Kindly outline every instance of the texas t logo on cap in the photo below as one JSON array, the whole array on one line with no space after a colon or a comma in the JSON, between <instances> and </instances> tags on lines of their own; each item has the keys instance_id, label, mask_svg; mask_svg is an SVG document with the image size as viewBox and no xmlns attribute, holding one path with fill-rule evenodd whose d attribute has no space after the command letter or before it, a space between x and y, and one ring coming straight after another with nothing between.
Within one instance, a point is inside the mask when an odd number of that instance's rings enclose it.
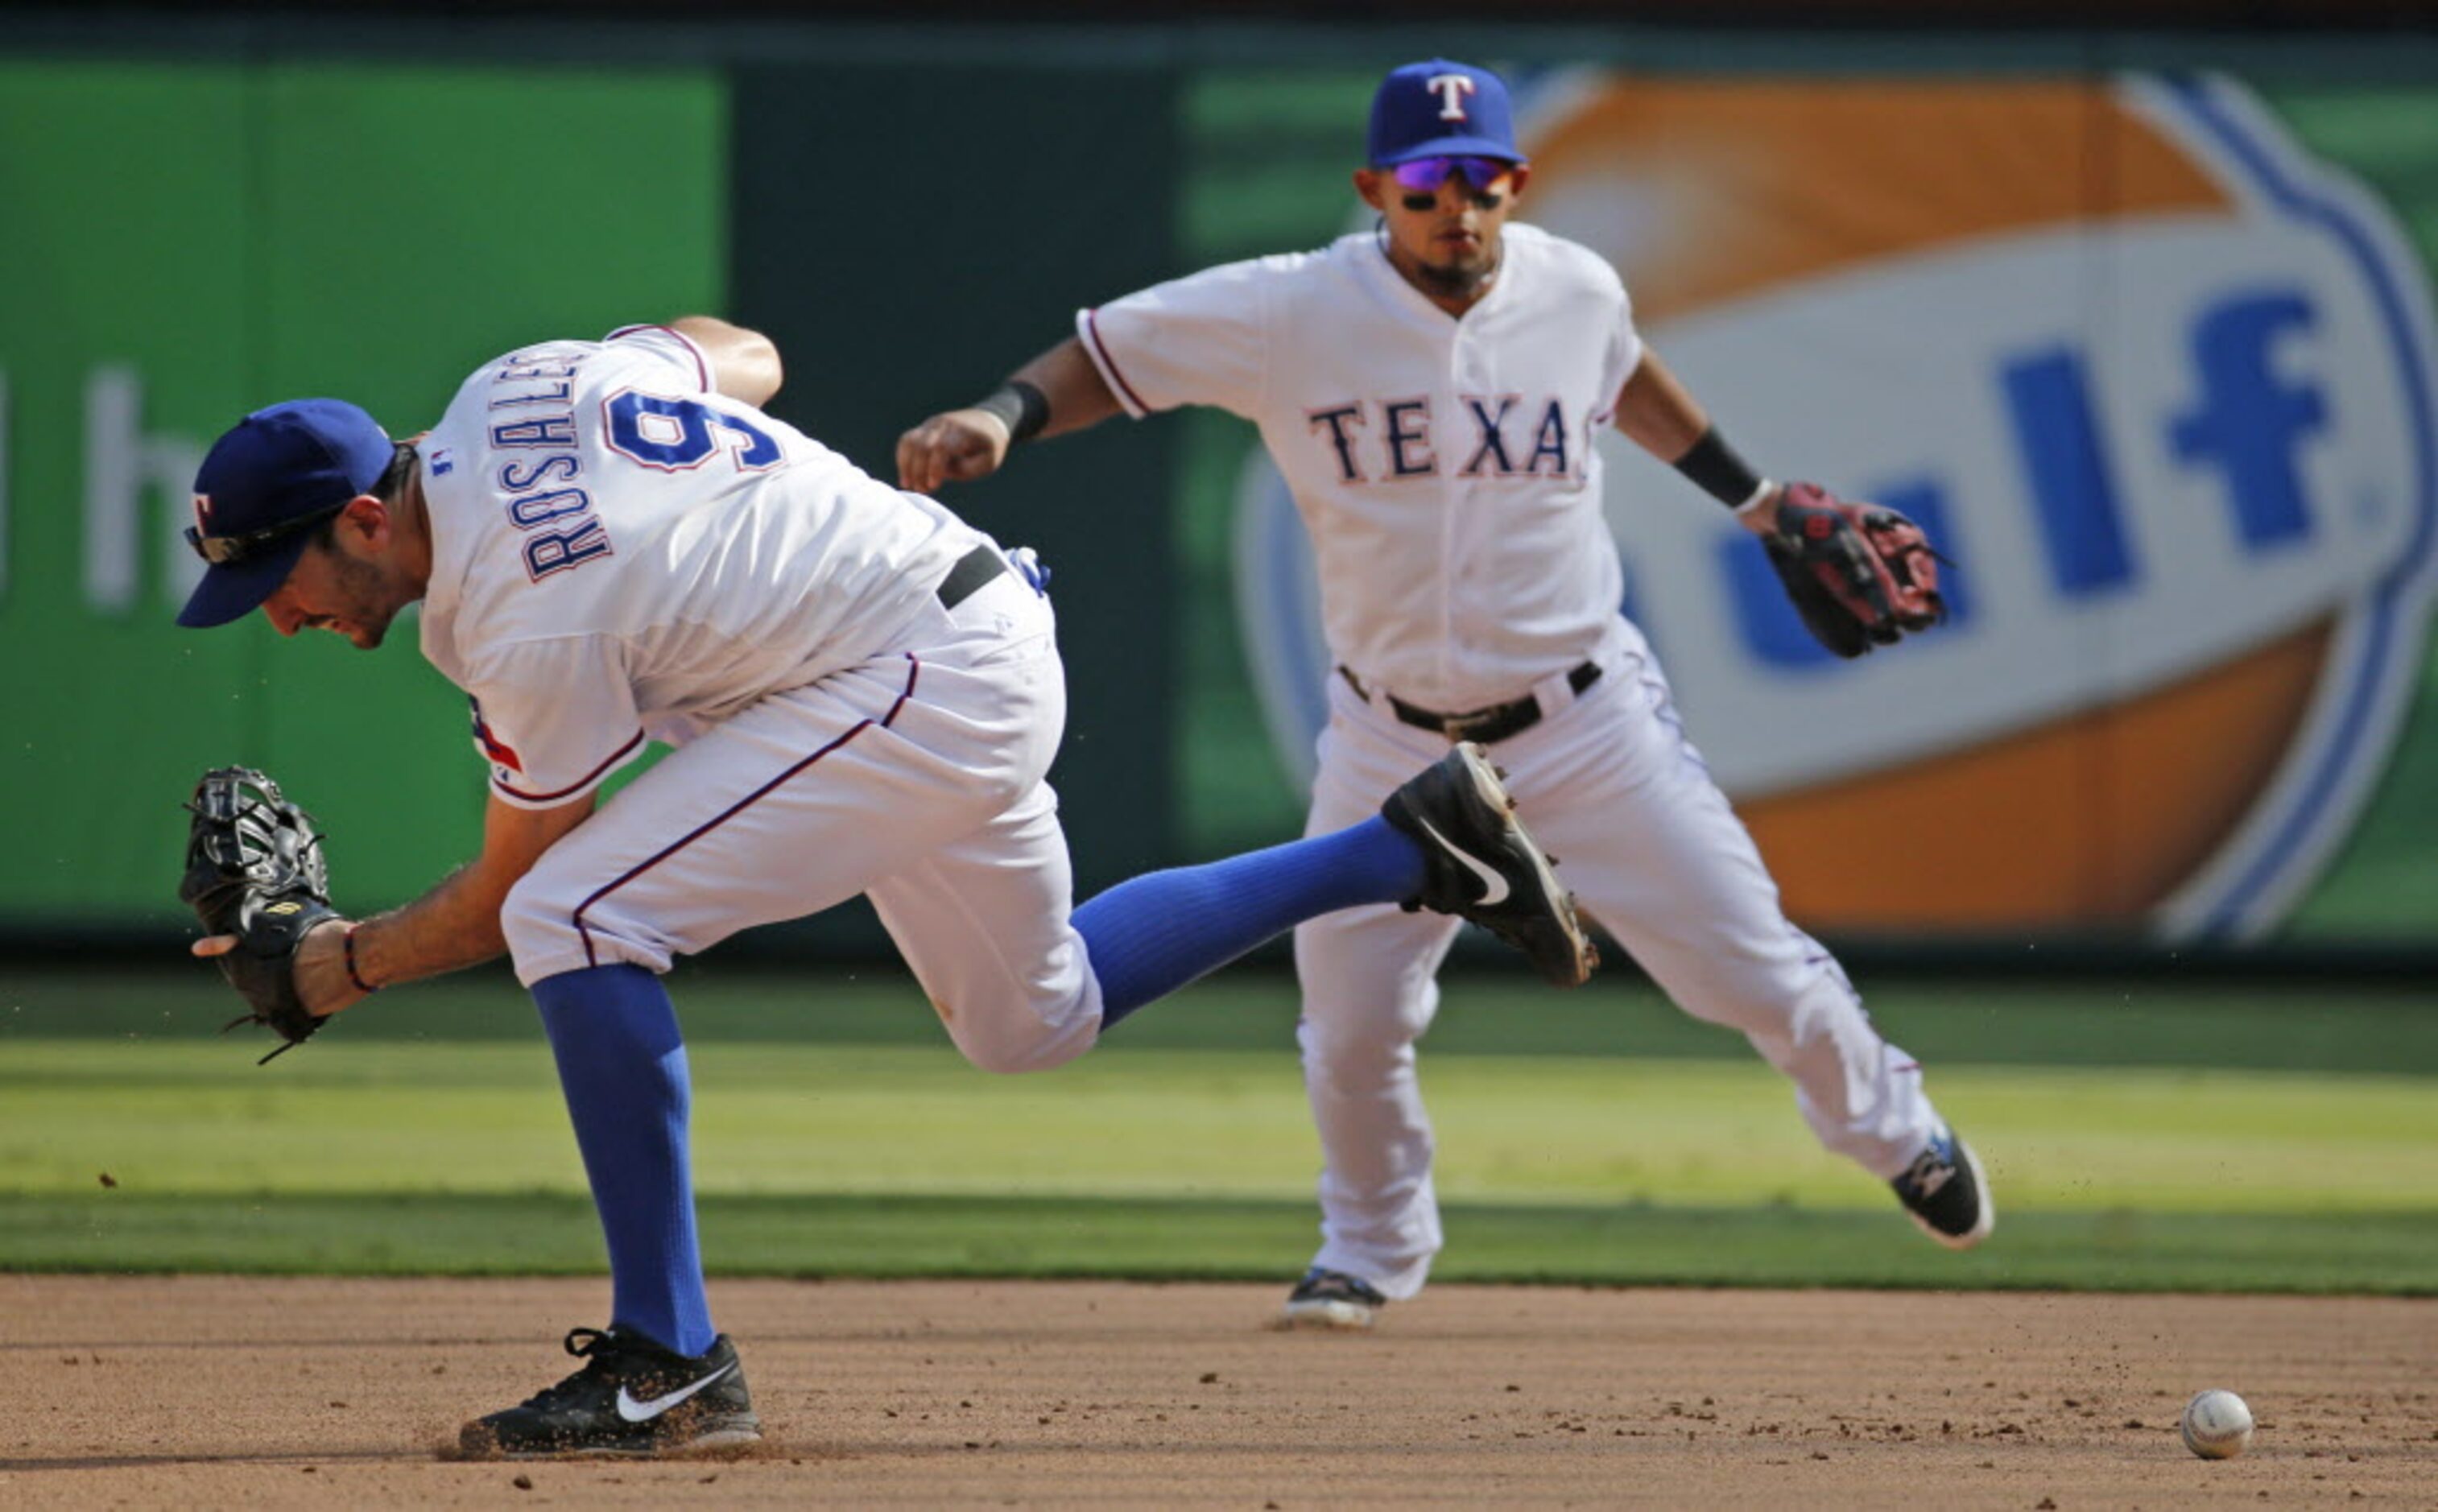
<instances>
[{"instance_id":1,"label":"texas t logo on cap","mask_svg":"<svg viewBox=\"0 0 2438 1512\"><path fill-rule=\"evenodd\" d=\"M1400 66L1386 77L1374 96L1369 130L1368 161L1372 167L1391 167L1422 156L1471 155L1521 164L1526 156L1516 146L1508 90L1497 75L1477 67L1441 58Z\"/></svg>"},{"instance_id":2,"label":"texas t logo on cap","mask_svg":"<svg viewBox=\"0 0 2438 1512\"><path fill-rule=\"evenodd\" d=\"M1476 85L1472 78L1462 73L1443 73L1430 77L1425 87L1440 94L1441 104L1438 118L1448 121L1464 121L1467 117L1463 98L1475 91Z\"/></svg>"}]
</instances>

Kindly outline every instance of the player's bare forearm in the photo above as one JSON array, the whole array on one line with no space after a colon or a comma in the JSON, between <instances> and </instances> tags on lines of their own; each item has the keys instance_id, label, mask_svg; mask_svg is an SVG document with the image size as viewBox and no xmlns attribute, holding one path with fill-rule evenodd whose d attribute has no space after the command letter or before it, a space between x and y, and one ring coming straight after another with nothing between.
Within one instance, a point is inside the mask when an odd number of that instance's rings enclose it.
<instances>
[{"instance_id":1,"label":"player's bare forearm","mask_svg":"<svg viewBox=\"0 0 2438 1512\"><path fill-rule=\"evenodd\" d=\"M1006 411L971 406L934 414L901 435L896 452L901 487L929 495L945 483L985 478L1002 466L1016 439L1007 415L1015 413L1013 400L1004 400ZM1027 362L1008 378L1006 384L1029 383L1042 397L1046 417L1035 437L1049 437L1085 429L1119 412L1120 404L1078 340L1070 338Z\"/></svg>"},{"instance_id":2,"label":"player's bare forearm","mask_svg":"<svg viewBox=\"0 0 2438 1512\"><path fill-rule=\"evenodd\" d=\"M776 344L762 333L714 317L697 315L672 320L668 325L700 345L710 360L718 393L758 408L766 404L782 388L784 369Z\"/></svg>"},{"instance_id":3,"label":"player's bare forearm","mask_svg":"<svg viewBox=\"0 0 2438 1512\"><path fill-rule=\"evenodd\" d=\"M1008 380L1032 383L1048 399L1049 416L1040 433L1045 438L1088 428L1120 413L1120 402L1077 338L1071 336L1017 369Z\"/></svg>"},{"instance_id":4,"label":"player's bare forearm","mask_svg":"<svg viewBox=\"0 0 2438 1512\"><path fill-rule=\"evenodd\" d=\"M1711 426L1706 410L1652 349L1646 347L1641 361L1619 392L1614 422L1618 430L1659 460L1673 466L1682 461ZM1738 514L1738 522L1757 535L1769 536L1776 526L1776 494Z\"/></svg>"},{"instance_id":5,"label":"player's bare forearm","mask_svg":"<svg viewBox=\"0 0 2438 1512\"><path fill-rule=\"evenodd\" d=\"M590 816L593 801L589 798L549 810L519 809L492 798L486 815L484 852L413 902L360 922L355 932L356 971L367 984L382 987L452 972L494 958L506 950L500 916L509 891L555 842ZM364 995L345 977L344 957L335 961L342 1007ZM302 979L316 962L300 960L300 983L318 1011L324 999L313 989L331 984Z\"/></svg>"},{"instance_id":6,"label":"player's bare forearm","mask_svg":"<svg viewBox=\"0 0 2438 1512\"><path fill-rule=\"evenodd\" d=\"M371 986L386 987L458 970L496 958L506 948L498 915L506 891L475 862L468 863L414 902L358 922L354 939L357 975ZM345 973L343 939L326 942L318 937L311 943L327 947L299 953L299 988L316 1011L337 1011L365 996Z\"/></svg>"},{"instance_id":7,"label":"player's bare forearm","mask_svg":"<svg viewBox=\"0 0 2438 1512\"><path fill-rule=\"evenodd\" d=\"M1641 360L1619 392L1614 422L1618 430L1660 461L1673 465L1692 448L1711 423L1705 410L1652 349L1646 347Z\"/></svg>"}]
</instances>

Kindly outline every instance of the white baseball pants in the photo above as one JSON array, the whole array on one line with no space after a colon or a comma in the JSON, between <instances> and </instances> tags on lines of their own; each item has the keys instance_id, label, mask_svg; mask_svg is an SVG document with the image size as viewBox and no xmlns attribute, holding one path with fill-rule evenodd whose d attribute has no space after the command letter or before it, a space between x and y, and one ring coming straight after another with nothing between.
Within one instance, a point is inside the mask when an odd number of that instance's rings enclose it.
<instances>
[{"instance_id":1,"label":"white baseball pants","mask_svg":"<svg viewBox=\"0 0 2438 1512\"><path fill-rule=\"evenodd\" d=\"M952 611L931 603L892 649L808 686L768 696L685 742L552 848L510 893L502 918L521 981L620 960L665 973L674 955L698 953L747 926L804 917L865 892L963 1054L981 1069L1013 1073L1059 1065L1092 1046L1102 1016L1098 987L1069 920L1072 872L1047 773L1062 732L1067 700L1049 602L1011 572L978 589Z\"/></svg>"},{"instance_id":2,"label":"white baseball pants","mask_svg":"<svg viewBox=\"0 0 2438 1512\"><path fill-rule=\"evenodd\" d=\"M1577 697L1559 676L1535 688L1546 714L1531 730L1489 747L1531 833L1562 861L1558 870L1582 905L1686 1012L1738 1029L1794 1084L1797 1108L1822 1144L1885 1179L1916 1157L1938 1124L1916 1063L1879 1035L1834 958L1781 914L1776 888L1749 835L1681 730L1664 677L1638 631L1621 620L1597 682ZM1304 1008L1299 1031L1307 1086L1326 1162L1319 1185L1324 1241L1314 1263L1364 1278L1392 1299L1418 1293L1443 1239L1431 1175L1434 1135L1415 1081L1415 1046L1440 1004L1435 976L1458 925L1452 918L1383 906L1337 912L1301 925L1295 941ZM1399 783L1450 748L1438 734L1407 725L1334 675L1307 834L1333 832L1369 817Z\"/></svg>"}]
</instances>

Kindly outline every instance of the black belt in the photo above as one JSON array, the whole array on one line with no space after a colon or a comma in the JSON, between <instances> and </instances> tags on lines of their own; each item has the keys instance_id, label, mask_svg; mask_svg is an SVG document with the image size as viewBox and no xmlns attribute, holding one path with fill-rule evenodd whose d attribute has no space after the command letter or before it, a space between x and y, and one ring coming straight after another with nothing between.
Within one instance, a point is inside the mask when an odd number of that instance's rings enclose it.
<instances>
[{"instance_id":1,"label":"black belt","mask_svg":"<svg viewBox=\"0 0 2438 1512\"><path fill-rule=\"evenodd\" d=\"M995 547L985 544L974 548L957 561L935 590L944 608L952 609L1008 570L1006 562Z\"/></svg>"},{"instance_id":2,"label":"black belt","mask_svg":"<svg viewBox=\"0 0 2438 1512\"><path fill-rule=\"evenodd\" d=\"M1535 726L1544 715L1537 698L1528 694L1513 701L1458 713L1443 713L1413 706L1391 694L1385 694L1388 706L1400 721L1439 733L1452 741L1472 741L1487 744L1508 739ZM1586 660L1566 673L1566 682L1578 695L1600 680L1602 669L1595 663ZM1351 688L1369 702L1370 695L1355 674L1342 665L1337 670Z\"/></svg>"}]
</instances>

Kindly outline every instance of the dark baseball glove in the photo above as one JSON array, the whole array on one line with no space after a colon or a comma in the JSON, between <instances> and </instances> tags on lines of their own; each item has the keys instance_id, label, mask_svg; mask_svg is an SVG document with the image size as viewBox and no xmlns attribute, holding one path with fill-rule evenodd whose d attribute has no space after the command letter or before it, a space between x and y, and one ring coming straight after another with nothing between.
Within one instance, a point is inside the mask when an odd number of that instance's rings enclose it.
<instances>
[{"instance_id":1,"label":"dark baseball glove","mask_svg":"<svg viewBox=\"0 0 2438 1512\"><path fill-rule=\"evenodd\" d=\"M251 1009L225 1028L250 1023L267 1026L285 1042L261 1059L264 1063L313 1035L324 1021L308 1011L294 986L294 957L308 931L323 921L340 917L328 901L327 872L320 835L309 815L284 798L277 784L260 771L227 766L205 773L187 805L192 817L180 899L193 907L209 934L237 936L238 944L216 959L225 978Z\"/></svg>"},{"instance_id":2,"label":"dark baseball glove","mask_svg":"<svg viewBox=\"0 0 2438 1512\"><path fill-rule=\"evenodd\" d=\"M1841 658L1854 658L1940 623L1946 611L1937 588L1937 557L1920 529L1903 515L1877 504L1845 502L1812 483L1788 483L1778 505L1776 532L1764 539L1771 560L1808 629L1827 648Z\"/></svg>"}]
</instances>

